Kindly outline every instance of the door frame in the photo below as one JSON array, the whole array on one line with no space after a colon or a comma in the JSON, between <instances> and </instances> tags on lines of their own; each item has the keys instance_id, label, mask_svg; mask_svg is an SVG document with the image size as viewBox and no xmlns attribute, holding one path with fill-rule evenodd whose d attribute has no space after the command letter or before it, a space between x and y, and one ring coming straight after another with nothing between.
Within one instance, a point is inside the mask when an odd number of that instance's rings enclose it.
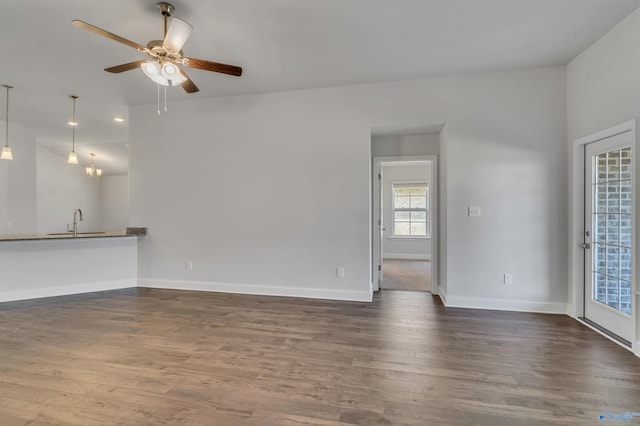
<instances>
[{"instance_id":1,"label":"door frame","mask_svg":"<svg viewBox=\"0 0 640 426\"><path fill-rule=\"evenodd\" d=\"M633 256L632 261L632 281L635 287L633 291L635 295L632 299L632 336L634 336L631 349L587 323L583 323L622 347L633 352L640 357L640 343L638 335L638 301L640 289L638 286L636 269L638 264L637 242L639 234L637 227L637 200L640 189L636 177L636 171L640 162L636 155L637 135L637 121L633 119L572 141L570 154L571 158L569 176L570 203L568 210L569 235L568 246L569 267L568 315L578 320L584 316L585 286L584 268L585 256L590 254L580 246L584 241L585 213L585 200L584 191L586 178L585 159L585 145L623 133L632 132L632 150L633 166L632 170L633 199L632 227L634 231L632 247Z\"/></svg>"},{"instance_id":2,"label":"door frame","mask_svg":"<svg viewBox=\"0 0 640 426\"><path fill-rule=\"evenodd\" d=\"M381 256L381 252L378 241L380 232L378 225L381 209L381 192L380 181L378 177L383 163L423 162L427 161L431 162L430 190L429 209L431 217L431 269L432 287L431 294L438 295L438 272L437 267L438 263L438 231L439 227L438 218L438 198L437 194L438 188L438 170L437 155L427 155L423 156L407 156L373 157L371 180L371 197L372 201L371 210L371 237L372 235L370 265L371 263L372 291L379 291L379 281L378 260Z\"/></svg>"}]
</instances>

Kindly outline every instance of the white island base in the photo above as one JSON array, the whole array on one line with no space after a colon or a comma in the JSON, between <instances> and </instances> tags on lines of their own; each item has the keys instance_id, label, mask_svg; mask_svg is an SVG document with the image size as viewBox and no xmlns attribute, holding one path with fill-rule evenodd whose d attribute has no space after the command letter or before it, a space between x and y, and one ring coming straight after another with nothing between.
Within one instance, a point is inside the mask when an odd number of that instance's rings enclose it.
<instances>
[{"instance_id":1,"label":"white island base","mask_svg":"<svg viewBox=\"0 0 640 426\"><path fill-rule=\"evenodd\" d=\"M109 238L73 238L0 241L0 302L49 297L133 287L137 286L137 236L125 235Z\"/></svg>"}]
</instances>

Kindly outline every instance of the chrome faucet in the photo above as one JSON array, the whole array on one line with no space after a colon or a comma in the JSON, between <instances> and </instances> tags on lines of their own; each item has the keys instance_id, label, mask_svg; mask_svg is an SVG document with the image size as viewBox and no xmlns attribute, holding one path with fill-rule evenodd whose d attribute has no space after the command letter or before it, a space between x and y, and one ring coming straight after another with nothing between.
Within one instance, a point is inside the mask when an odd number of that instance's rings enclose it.
<instances>
[{"instance_id":1,"label":"chrome faucet","mask_svg":"<svg viewBox=\"0 0 640 426\"><path fill-rule=\"evenodd\" d=\"M82 210L78 208L74 210L73 219L73 227L72 231L73 233L73 237L77 237L77 216L79 212L79 220L82 221L84 220Z\"/></svg>"}]
</instances>

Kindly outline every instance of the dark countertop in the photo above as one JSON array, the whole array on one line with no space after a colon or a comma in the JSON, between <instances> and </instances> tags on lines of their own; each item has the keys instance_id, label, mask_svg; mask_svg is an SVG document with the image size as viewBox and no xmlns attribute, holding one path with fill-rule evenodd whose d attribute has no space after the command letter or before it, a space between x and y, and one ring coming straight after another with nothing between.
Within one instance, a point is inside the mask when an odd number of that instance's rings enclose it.
<instances>
[{"instance_id":1,"label":"dark countertop","mask_svg":"<svg viewBox=\"0 0 640 426\"><path fill-rule=\"evenodd\" d=\"M82 232L78 232L77 237L73 237L72 233L68 232L62 233L40 234L12 234L0 235L0 242L7 241L19 241L42 240L71 240L89 238L104 238L127 237L138 237L147 235L147 228L141 227L129 227L124 230L106 231Z\"/></svg>"}]
</instances>

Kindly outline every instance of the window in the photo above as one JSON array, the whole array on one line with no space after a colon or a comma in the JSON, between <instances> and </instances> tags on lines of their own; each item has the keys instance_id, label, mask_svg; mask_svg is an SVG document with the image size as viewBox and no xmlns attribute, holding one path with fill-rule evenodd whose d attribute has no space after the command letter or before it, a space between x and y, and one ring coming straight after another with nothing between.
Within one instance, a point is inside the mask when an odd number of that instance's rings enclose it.
<instances>
[{"instance_id":1,"label":"window","mask_svg":"<svg viewBox=\"0 0 640 426\"><path fill-rule=\"evenodd\" d=\"M429 214L429 185L425 182L414 182L410 183L392 183L393 203L393 237L430 237Z\"/></svg>"}]
</instances>

